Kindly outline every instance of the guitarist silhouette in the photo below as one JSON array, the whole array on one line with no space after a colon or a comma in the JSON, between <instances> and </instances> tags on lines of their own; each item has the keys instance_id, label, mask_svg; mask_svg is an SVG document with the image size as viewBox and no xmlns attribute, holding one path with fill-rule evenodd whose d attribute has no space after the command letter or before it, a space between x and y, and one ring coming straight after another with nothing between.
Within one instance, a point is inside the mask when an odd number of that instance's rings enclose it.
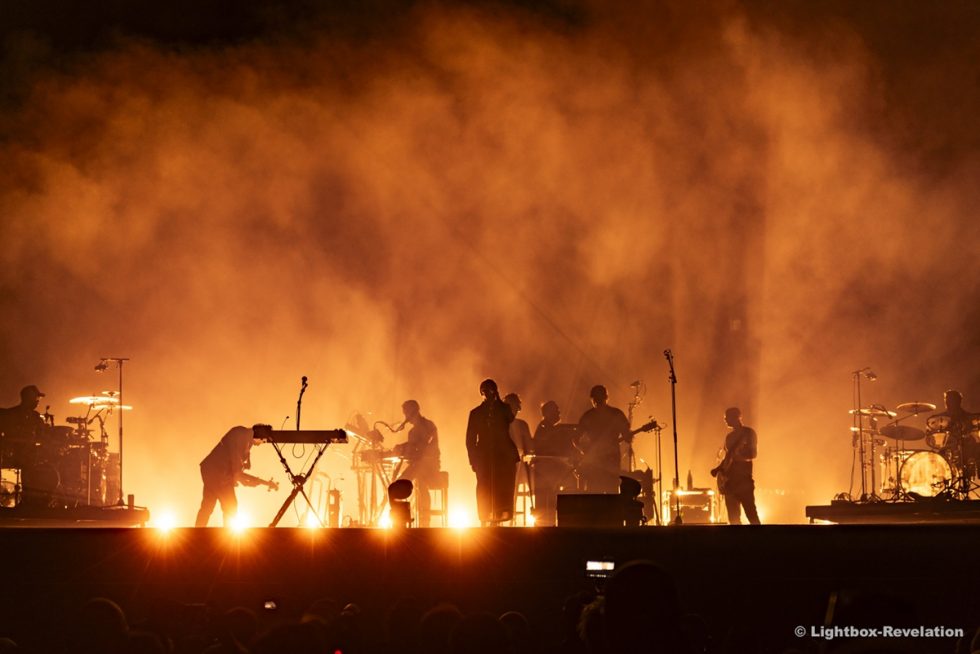
<instances>
[{"instance_id":1,"label":"guitarist silhouette","mask_svg":"<svg viewBox=\"0 0 980 654\"><path fill-rule=\"evenodd\" d=\"M656 421L652 420L639 428L631 430L627 417L621 410L608 404L608 393L604 386L598 385L591 388L590 395L593 406L581 418L578 425L581 436L578 442L582 457L578 467L582 489L589 492L615 493L619 491L619 481L621 462L620 444L630 442L635 434L644 431L648 431L657 427Z\"/></svg>"},{"instance_id":2,"label":"guitarist silhouette","mask_svg":"<svg viewBox=\"0 0 980 654\"><path fill-rule=\"evenodd\" d=\"M249 428L238 426L234 427L227 432L200 464L203 487L202 501L195 522L196 527L206 527L215 507L220 502L225 526L236 515L238 505L234 487L239 484L250 486L266 485L271 491L277 489L278 485L271 479L267 481L246 472L251 466L250 451L253 445L267 440L271 435L271 426L266 424L256 424Z\"/></svg>"},{"instance_id":3,"label":"guitarist silhouette","mask_svg":"<svg viewBox=\"0 0 980 654\"><path fill-rule=\"evenodd\" d=\"M750 524L760 524L754 497L754 481L752 477L753 460L757 455L757 433L752 429L742 424L741 410L735 406L725 410L725 421L731 430L725 440L725 457L717 467L711 470L711 475L717 477L719 491L725 498L729 524L741 524L741 510L744 510Z\"/></svg>"}]
</instances>

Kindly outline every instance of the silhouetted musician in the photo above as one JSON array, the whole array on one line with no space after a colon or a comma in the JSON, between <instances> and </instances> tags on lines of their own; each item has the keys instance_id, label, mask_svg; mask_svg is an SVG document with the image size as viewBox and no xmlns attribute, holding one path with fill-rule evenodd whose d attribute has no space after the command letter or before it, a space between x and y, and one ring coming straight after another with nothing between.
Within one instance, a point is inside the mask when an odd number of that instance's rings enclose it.
<instances>
[{"instance_id":1,"label":"silhouetted musician","mask_svg":"<svg viewBox=\"0 0 980 654\"><path fill-rule=\"evenodd\" d=\"M560 490L572 490L576 488L576 481L573 474L573 464L579 454L575 444L579 433L575 425L560 423L561 416L559 407L555 401L548 401L541 405L542 419L537 426L532 441L532 468L534 477L535 515L537 524L544 526L555 524L557 495Z\"/></svg>"},{"instance_id":2,"label":"silhouetted musician","mask_svg":"<svg viewBox=\"0 0 980 654\"><path fill-rule=\"evenodd\" d=\"M28 461L28 453L32 452L35 444L41 437L45 422L36 410L40 398L46 395L35 385L24 386L20 393L21 400L18 405L0 410L0 462L6 467L22 467L30 465L34 461Z\"/></svg>"},{"instance_id":3,"label":"silhouetted musician","mask_svg":"<svg viewBox=\"0 0 980 654\"><path fill-rule=\"evenodd\" d=\"M431 500L429 490L439 486L440 456L437 427L432 421L421 415L419 402L413 400L408 400L403 403L402 408L406 422L412 425L409 431L407 441L394 447L394 453L405 458L407 465L399 475L399 479L410 479L415 486L415 495L419 516L419 526L426 527L430 525Z\"/></svg>"},{"instance_id":4,"label":"silhouetted musician","mask_svg":"<svg viewBox=\"0 0 980 654\"><path fill-rule=\"evenodd\" d=\"M518 451L510 437L509 426L514 417L510 407L499 398L497 384L491 379L485 379L480 386L480 392L485 400L470 412L466 435L466 443L469 461L477 479L477 504L480 520L483 525L494 525L513 519L515 499L514 492L516 473L516 464L519 459Z\"/></svg>"},{"instance_id":5,"label":"silhouetted musician","mask_svg":"<svg viewBox=\"0 0 980 654\"><path fill-rule=\"evenodd\" d=\"M579 426L582 436L579 442L584 454L580 466L580 480L587 492L618 493L621 462L620 443L632 438L629 422L625 414L619 409L608 405L608 394L605 386L597 385L590 390L590 396L593 406L580 419Z\"/></svg>"},{"instance_id":6,"label":"silhouetted musician","mask_svg":"<svg viewBox=\"0 0 980 654\"><path fill-rule=\"evenodd\" d=\"M203 495L201 505L195 521L195 527L206 527L217 503L220 502L225 527L237 513L237 499L234 487L240 483L247 486L266 485L273 489L277 488L276 482L263 480L244 471L250 468L250 451L254 443L272 439L271 425L257 424L250 428L237 426L228 431L200 464L203 487Z\"/></svg>"}]
</instances>

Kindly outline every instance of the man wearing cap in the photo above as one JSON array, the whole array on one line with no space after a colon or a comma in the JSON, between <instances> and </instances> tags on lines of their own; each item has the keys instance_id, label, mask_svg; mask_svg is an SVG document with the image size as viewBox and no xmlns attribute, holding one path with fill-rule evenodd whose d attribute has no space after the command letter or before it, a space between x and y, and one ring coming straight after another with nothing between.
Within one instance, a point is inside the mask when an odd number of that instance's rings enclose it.
<instances>
[{"instance_id":1,"label":"man wearing cap","mask_svg":"<svg viewBox=\"0 0 980 654\"><path fill-rule=\"evenodd\" d=\"M608 394L605 386L597 385L589 391L593 407L584 413L579 422L579 429L582 434L580 441L583 457L580 466L580 478L585 490L591 492L618 493L621 462L620 443L632 438L629 422L625 414L619 409L608 405Z\"/></svg>"},{"instance_id":2,"label":"man wearing cap","mask_svg":"<svg viewBox=\"0 0 980 654\"><path fill-rule=\"evenodd\" d=\"M261 479L245 472L250 467L250 450L256 441L267 440L271 435L271 425L257 424L250 428L236 426L227 432L201 463L200 467L203 484L203 495L201 505L195 523L195 527L206 527L217 503L220 502L225 526L237 513L237 499L235 493L235 486L240 483L247 486L266 485L273 489L278 488L274 482Z\"/></svg>"},{"instance_id":3,"label":"man wearing cap","mask_svg":"<svg viewBox=\"0 0 980 654\"><path fill-rule=\"evenodd\" d=\"M2 418L0 418L0 428L8 438L13 438L19 440L27 440L38 437L40 431L44 424L43 420L36 410L40 398L46 395L35 385L24 386L20 393L21 403L13 407L2 409Z\"/></svg>"},{"instance_id":4,"label":"man wearing cap","mask_svg":"<svg viewBox=\"0 0 980 654\"><path fill-rule=\"evenodd\" d=\"M481 522L484 526L497 524L513 519L516 466L519 456L517 448L510 436L509 427L515 416L509 406L500 399L496 383L491 379L485 379L480 386L480 392L485 400L470 412L466 435L466 444L470 464L477 477L477 505Z\"/></svg>"},{"instance_id":5,"label":"man wearing cap","mask_svg":"<svg viewBox=\"0 0 980 654\"><path fill-rule=\"evenodd\" d=\"M0 409L0 466L22 468L32 465L36 444L42 436L44 422L41 416L35 410L39 403L39 399L45 395L36 385L24 386L20 393L21 403L13 407Z\"/></svg>"}]
</instances>

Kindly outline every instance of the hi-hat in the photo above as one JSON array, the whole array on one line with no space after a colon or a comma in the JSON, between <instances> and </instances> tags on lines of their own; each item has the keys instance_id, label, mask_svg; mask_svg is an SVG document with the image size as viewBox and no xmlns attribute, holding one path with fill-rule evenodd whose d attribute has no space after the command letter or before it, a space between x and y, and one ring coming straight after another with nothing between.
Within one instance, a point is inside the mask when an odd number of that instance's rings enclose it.
<instances>
[{"instance_id":1,"label":"hi-hat","mask_svg":"<svg viewBox=\"0 0 980 654\"><path fill-rule=\"evenodd\" d=\"M925 431L914 427L902 425L886 425L879 430L881 434L889 438L900 441L907 441L920 440L925 437Z\"/></svg>"},{"instance_id":2,"label":"hi-hat","mask_svg":"<svg viewBox=\"0 0 980 654\"><path fill-rule=\"evenodd\" d=\"M896 406L897 411L915 414L935 411L937 407L935 404L922 402L906 402L908 403L903 403Z\"/></svg>"},{"instance_id":3,"label":"hi-hat","mask_svg":"<svg viewBox=\"0 0 980 654\"><path fill-rule=\"evenodd\" d=\"M849 410L849 414L859 414L865 416L885 416L893 418L897 416L897 413L884 409L876 407L870 407L866 408Z\"/></svg>"}]
</instances>

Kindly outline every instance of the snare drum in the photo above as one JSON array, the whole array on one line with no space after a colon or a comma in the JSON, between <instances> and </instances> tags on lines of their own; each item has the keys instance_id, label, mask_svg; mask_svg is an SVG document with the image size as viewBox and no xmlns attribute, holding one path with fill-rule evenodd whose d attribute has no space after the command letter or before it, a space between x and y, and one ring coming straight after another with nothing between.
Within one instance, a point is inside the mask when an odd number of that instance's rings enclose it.
<instances>
[{"instance_id":1,"label":"snare drum","mask_svg":"<svg viewBox=\"0 0 980 654\"><path fill-rule=\"evenodd\" d=\"M907 492L929 497L937 495L948 487L953 477L951 465L943 455L937 452L925 451L918 451L909 455L902 464L900 474L902 488Z\"/></svg>"}]
</instances>

